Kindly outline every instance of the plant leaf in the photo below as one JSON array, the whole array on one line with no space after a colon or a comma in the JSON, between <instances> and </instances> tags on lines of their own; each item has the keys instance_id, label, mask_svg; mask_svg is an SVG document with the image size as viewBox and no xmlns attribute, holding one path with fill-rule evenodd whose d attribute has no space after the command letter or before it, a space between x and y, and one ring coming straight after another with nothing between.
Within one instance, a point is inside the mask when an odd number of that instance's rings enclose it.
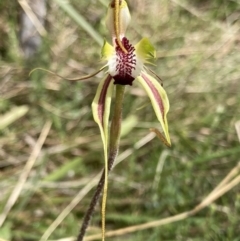
<instances>
[{"instance_id":1,"label":"plant leaf","mask_svg":"<svg viewBox=\"0 0 240 241\"><path fill-rule=\"evenodd\" d=\"M169 133L168 131L167 114L169 110L169 103L167 95L165 91L161 85L156 79L144 72L143 73L142 71L141 76L137 77L137 79L141 84L147 93L151 101L153 108L158 119L161 125L167 141L170 147L171 143Z\"/></svg>"}]
</instances>

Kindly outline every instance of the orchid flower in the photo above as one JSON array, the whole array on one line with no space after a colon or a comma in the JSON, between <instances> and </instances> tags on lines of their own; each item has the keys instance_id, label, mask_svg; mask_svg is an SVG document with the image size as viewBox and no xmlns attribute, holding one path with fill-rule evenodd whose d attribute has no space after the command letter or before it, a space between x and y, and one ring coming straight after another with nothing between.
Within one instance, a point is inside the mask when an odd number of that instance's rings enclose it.
<instances>
[{"instance_id":1,"label":"orchid flower","mask_svg":"<svg viewBox=\"0 0 240 241\"><path fill-rule=\"evenodd\" d=\"M114 89L114 85L132 85L135 79L145 90L150 99L156 115L162 127L168 145L170 145L170 139L168 130L167 115L169 108L169 103L166 92L156 78L148 73L145 64L152 64L155 58L156 54L154 47L147 38L143 38L140 42L133 46L125 36L125 32L130 20L130 16L126 2L122 0L120 7L120 19L122 20L120 24L121 27L120 32L120 45L114 30L113 20L114 10L114 6L110 5L106 21L106 24L112 36L113 46L105 41L101 53L102 60L108 61L107 63L102 69L102 70L107 68L106 76L101 80L97 90L97 92L92 105L92 109L95 121L98 123L105 148L107 149L108 143L108 123L110 111L112 93Z\"/></svg>"},{"instance_id":2,"label":"orchid flower","mask_svg":"<svg viewBox=\"0 0 240 241\"><path fill-rule=\"evenodd\" d=\"M117 130L118 134L114 133L115 129L120 129L120 124L116 127L114 123L122 122L121 120L113 121L110 136L110 144L109 141L109 119L112 95L114 90L114 86L116 86L116 92L122 92L122 97L124 89L118 86L132 85L135 80L144 88L149 97L156 115L162 127L165 137L157 130L152 128L151 130L155 132L166 145L171 146L168 129L167 116L169 109L169 102L165 91L160 83L152 76L148 73L145 64L152 64L156 56L156 52L153 46L147 38L144 38L134 46L130 42L125 35L126 30L131 18L126 1L122 1L114 1L109 5L106 21L106 25L112 37L112 45L105 41L104 42L101 53L102 60L107 61L106 65L100 70L107 69L105 77L101 80L92 104L92 110L94 118L100 129L101 137L103 142L105 163L105 174L102 207L102 240L104 240L105 226L105 215L107 192L107 182L109 157L113 155L115 160L118 150L118 144L113 144L114 141L118 143L120 130ZM116 93L116 102L119 101L117 95ZM110 153L108 150L110 145Z\"/></svg>"},{"instance_id":3,"label":"orchid flower","mask_svg":"<svg viewBox=\"0 0 240 241\"><path fill-rule=\"evenodd\" d=\"M152 63L155 57L155 49L146 37L139 42L134 47L124 35L121 39L123 47L127 50L127 54L123 51L118 43L116 38L113 38L113 46L105 41L102 50L102 59L107 61L107 64L103 67L107 68L106 76L101 80L97 90L97 92L92 105L92 109L95 121L98 123L105 148L107 149L108 143L108 123L110 111L112 93L114 89L114 85L132 85L135 79L145 90L150 99L156 115L162 127L168 145L170 145L170 139L168 130L167 115L169 108L169 102L165 91L157 79L147 73L145 64Z\"/></svg>"},{"instance_id":4,"label":"orchid flower","mask_svg":"<svg viewBox=\"0 0 240 241\"><path fill-rule=\"evenodd\" d=\"M102 241L105 241L105 212L106 208L108 172L111 168L118 152L121 124L121 109L125 85L132 85L135 80L144 88L151 101L154 110L163 130L165 137L158 130L151 128L167 146L171 146L168 129L167 116L169 109L169 102L165 91L162 86L155 77L157 75L150 71L154 76L151 75L147 72L146 64L152 64L156 56L156 52L153 46L147 38L143 38L138 44L132 45L125 35L126 30L130 22L131 18L127 4L125 0L113 0L108 9L106 20L106 25L112 37L112 45L105 41L104 42L101 53L102 60L107 62L96 74L103 70L107 69L106 74L100 82L94 99L92 105L93 118L99 127L103 144L105 164L105 171L99 183L104 183L102 203ZM94 212L90 209L95 205L100 194L97 190L89 209L84 219L78 240L82 240L91 215L89 213ZM109 132L109 119L112 97L115 85L116 89L115 110L113 116L110 133ZM80 79L87 79L85 77ZM93 75L89 75L91 78Z\"/></svg>"},{"instance_id":5,"label":"orchid flower","mask_svg":"<svg viewBox=\"0 0 240 241\"><path fill-rule=\"evenodd\" d=\"M82 241L91 217L102 190L103 188L102 209L102 241L105 241L105 215L107 195L108 179L108 173L111 169L118 152L121 127L122 104L124 95L124 90L126 85L132 86L135 81L139 83L144 89L149 97L154 111L163 131L164 135L155 128L151 128L163 142L167 147L171 145L168 129L167 116L169 109L169 103L167 95L164 89L157 79L161 79L151 70L146 67L146 64L153 64L156 57L156 52L153 46L147 38L143 38L136 45L132 45L125 35L125 33L130 22L131 18L127 4L125 0L113 0L109 6L106 19L106 25L111 35L112 41L112 45L105 40L101 52L101 59L107 63L101 68L94 73L80 78L67 80L83 80L94 76L100 72L106 70L104 78L100 82L97 89L95 97L92 104L92 110L94 119L99 127L103 144L105 164L105 168L89 207L84 217L83 222L77 241ZM115 105L110 130L109 129L109 120L111 105L111 100L115 88L116 90ZM50 71L44 70L60 77L64 78Z\"/></svg>"}]
</instances>

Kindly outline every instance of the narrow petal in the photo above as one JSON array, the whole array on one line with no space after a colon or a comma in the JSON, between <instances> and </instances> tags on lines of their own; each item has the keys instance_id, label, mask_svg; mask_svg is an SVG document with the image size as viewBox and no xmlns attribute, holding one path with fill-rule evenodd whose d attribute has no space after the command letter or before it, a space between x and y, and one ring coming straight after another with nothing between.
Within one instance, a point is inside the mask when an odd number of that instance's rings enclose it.
<instances>
[{"instance_id":1,"label":"narrow petal","mask_svg":"<svg viewBox=\"0 0 240 241\"><path fill-rule=\"evenodd\" d=\"M144 38L138 42L135 46L137 56L141 58L144 63L148 63L153 64L156 58L156 51L154 47L151 43L148 38Z\"/></svg>"},{"instance_id":2,"label":"narrow petal","mask_svg":"<svg viewBox=\"0 0 240 241\"><path fill-rule=\"evenodd\" d=\"M100 84L99 85L94 99L92 105L92 110L94 119L97 124L98 124L100 131L103 144L104 150L105 161L107 161L108 153L107 148L108 150L108 134L109 118L110 110L111 100L113 89L113 83L112 78L109 74L108 76L101 80Z\"/></svg>"},{"instance_id":3,"label":"narrow petal","mask_svg":"<svg viewBox=\"0 0 240 241\"><path fill-rule=\"evenodd\" d=\"M101 56L102 60L108 60L114 53L114 47L105 40L104 39L104 43L101 51Z\"/></svg>"},{"instance_id":4,"label":"narrow petal","mask_svg":"<svg viewBox=\"0 0 240 241\"><path fill-rule=\"evenodd\" d=\"M75 78L67 78L60 75L56 73L46 69L40 68L36 68L32 70L29 74L29 76L34 72L37 70L45 71L46 72L59 77L66 80L73 81L79 81L88 79L96 75L102 71L107 67L105 66L102 67L97 71L91 74Z\"/></svg>"},{"instance_id":5,"label":"narrow petal","mask_svg":"<svg viewBox=\"0 0 240 241\"><path fill-rule=\"evenodd\" d=\"M171 145L170 137L169 135L168 128L167 117L166 117L169 110L169 103L167 95L165 91L159 82L151 76L144 72L142 72L140 76L137 79L141 84L147 93L151 101L153 108L158 119L159 120L166 138L166 141Z\"/></svg>"}]
</instances>

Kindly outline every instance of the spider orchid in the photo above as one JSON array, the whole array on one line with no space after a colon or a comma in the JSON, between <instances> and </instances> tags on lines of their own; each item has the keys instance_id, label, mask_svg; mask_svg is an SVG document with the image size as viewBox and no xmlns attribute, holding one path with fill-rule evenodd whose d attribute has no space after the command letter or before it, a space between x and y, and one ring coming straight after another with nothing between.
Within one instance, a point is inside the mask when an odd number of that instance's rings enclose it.
<instances>
[{"instance_id":1,"label":"spider orchid","mask_svg":"<svg viewBox=\"0 0 240 241\"><path fill-rule=\"evenodd\" d=\"M93 74L70 80L83 80L94 76L100 72L106 69L106 74L99 84L92 105L92 110L94 119L99 127L103 144L105 165L104 171L92 200L84 218L77 241L82 241L95 206L103 188L102 209L102 241L105 241L105 216L107 193L108 172L112 167L118 152L121 126L122 105L124 94L125 85L132 85L136 80L145 90L150 99L152 105L156 115L161 125L164 135L156 129L152 128L150 130L156 133L159 138L169 147L171 144L168 130L167 115L169 108L169 102L165 91L157 79L161 79L144 65L149 64L153 64L156 54L154 47L146 37L134 46L130 42L125 35L126 30L130 22L131 18L127 4L125 0L113 0L109 6L106 19L106 25L112 37L112 45L105 41L104 42L101 53L102 60L107 62L102 68ZM115 105L110 130L109 129L109 120L112 96L115 88L116 90ZM61 77L62 77L50 71L46 71Z\"/></svg>"},{"instance_id":2,"label":"spider orchid","mask_svg":"<svg viewBox=\"0 0 240 241\"><path fill-rule=\"evenodd\" d=\"M167 146L171 146L168 130L167 115L169 108L169 102L165 91L157 79L147 73L145 64L152 63L155 58L156 53L154 48L147 38L143 38L140 42L133 46L125 35L126 30L131 18L126 1L114 0L109 6L106 21L106 25L111 35L113 46L105 41L102 48L101 54L102 60L107 61L106 65L94 74L80 78L85 79L91 77L103 70L107 69L105 77L100 82L94 99L92 105L93 118L99 127L103 144L105 164L105 171L99 183L103 183L102 214L102 241L105 241L105 215L107 195L108 177L108 171L111 169L118 152L121 124L121 114L125 85L132 85L134 80L140 83L145 90L151 101L154 110L163 130L165 137L157 130L152 128L151 131L154 131ZM90 204L90 208L87 212L84 218L83 223L78 240L82 240L89 222L90 217L93 211L91 207L95 206L100 192L96 191L96 196L92 199L93 203ZM109 119L112 95L116 85L116 90L115 107L109 134Z\"/></svg>"},{"instance_id":3,"label":"spider orchid","mask_svg":"<svg viewBox=\"0 0 240 241\"><path fill-rule=\"evenodd\" d=\"M143 38L140 42L133 46L125 36L120 39L123 46L127 51L127 54L123 51L118 43L116 38L113 38L114 47L107 42L104 43L102 50L102 59L107 61L107 63L102 69L107 68L106 76L101 80L97 90L97 92L92 105L92 109L95 121L97 122L100 128L103 141L107 147L108 131L108 123L110 111L111 99L114 88L114 85L132 85L135 79L145 90L151 101L153 108L165 134L166 141L170 146L170 139L168 131L167 115L169 108L169 102L165 91L157 79L147 73L147 69L144 64L153 63L155 56L155 50L147 38Z\"/></svg>"},{"instance_id":4,"label":"spider orchid","mask_svg":"<svg viewBox=\"0 0 240 241\"><path fill-rule=\"evenodd\" d=\"M125 36L125 32L130 21L130 16L126 2L122 1L120 5L120 24L119 39L115 32L114 22L113 18L114 14L114 6L112 3L108 10L108 14L106 20L106 24L112 36L113 46L105 41L101 53L102 60L108 61L107 63L101 70L106 69L107 67L106 76L101 80L97 90L96 95L92 104L92 109L95 121L98 123L105 148L107 150L108 142L108 134L109 118L112 94L114 89L114 85L132 85L134 80L140 83L145 90L150 99L156 115L161 125L166 139L165 144L170 145L170 139L168 131L167 114L169 110L169 102L165 91L157 79L147 73L147 69L144 64L152 64L155 59L156 53L154 48L147 38L143 38L140 42L133 46ZM151 70L148 71L156 76Z\"/></svg>"},{"instance_id":5,"label":"spider orchid","mask_svg":"<svg viewBox=\"0 0 240 241\"><path fill-rule=\"evenodd\" d=\"M121 114L114 112L110 133L110 143L109 140L109 119L112 95L114 90L114 86L116 86L116 94L115 105L118 106L118 101L120 104L118 110L120 112L125 85L132 85L134 80L140 83L145 90L150 99L156 115L162 127L165 137L157 130L152 128L151 131L154 131L167 146L171 146L168 130L167 115L169 108L169 102L165 91L157 79L147 73L147 69L144 64L152 64L155 58L156 54L154 47L147 38L143 38L140 42L133 46L124 34L131 19L126 1L118 1L114 0L109 6L106 21L106 25L112 37L113 46L105 41L102 48L101 54L102 60L107 61L106 65L99 70L107 69L105 77L101 80L92 104L92 110L94 119L99 126L104 149L105 169L105 173L102 204L102 240L105 240L105 214L107 194L107 180L108 172L111 168L109 163L109 159L115 159L118 151L121 122Z\"/></svg>"}]
</instances>

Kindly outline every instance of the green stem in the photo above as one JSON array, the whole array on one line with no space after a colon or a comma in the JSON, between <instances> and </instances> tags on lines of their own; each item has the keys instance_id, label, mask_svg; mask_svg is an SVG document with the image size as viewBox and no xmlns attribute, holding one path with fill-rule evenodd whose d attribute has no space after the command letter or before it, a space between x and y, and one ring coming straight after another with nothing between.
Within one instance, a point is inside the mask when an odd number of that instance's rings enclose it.
<instances>
[{"instance_id":1,"label":"green stem","mask_svg":"<svg viewBox=\"0 0 240 241\"><path fill-rule=\"evenodd\" d=\"M110 131L110 144L109 148L108 165L108 171L111 171L113 165L118 153L121 130L122 110L123 99L124 97L125 86L120 85L116 85L116 90L115 103L113 116ZM87 211L85 214L80 231L78 236L77 241L82 241L85 235L88 226L96 206L99 199L105 183L105 170L103 170L103 172L91 201Z\"/></svg>"}]
</instances>

